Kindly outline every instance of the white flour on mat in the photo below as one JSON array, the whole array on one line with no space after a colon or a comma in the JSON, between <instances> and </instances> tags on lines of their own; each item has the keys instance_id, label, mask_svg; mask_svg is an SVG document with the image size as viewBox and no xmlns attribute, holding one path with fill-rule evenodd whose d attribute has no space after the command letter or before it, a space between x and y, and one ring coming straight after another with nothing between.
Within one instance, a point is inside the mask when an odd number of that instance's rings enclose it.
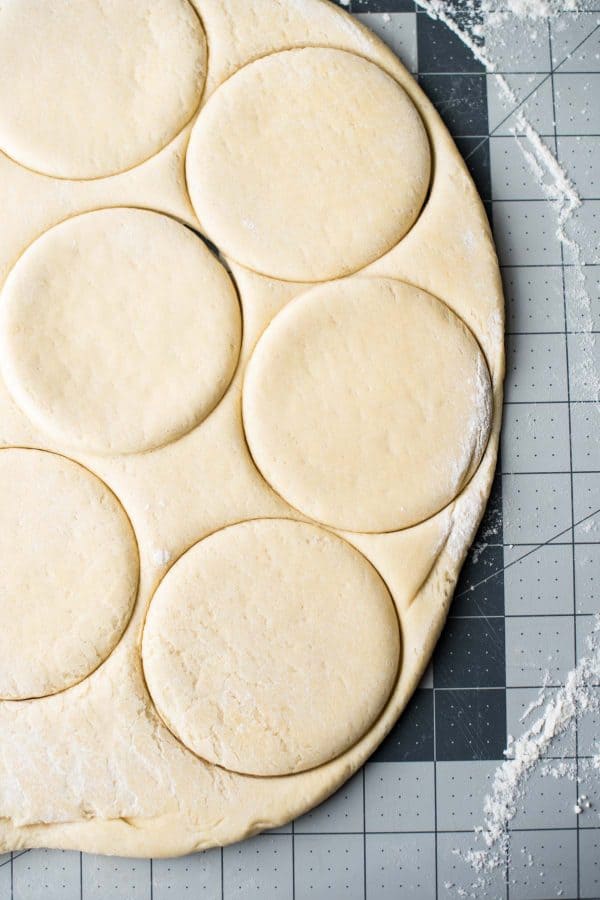
<instances>
[{"instance_id":1,"label":"white flour on mat","mask_svg":"<svg viewBox=\"0 0 600 900\"><path fill-rule=\"evenodd\" d=\"M581 10L583 4L577 0L506 0L502 3L495 2L495 0L483 0L480 8L488 23L492 25L498 24L510 17L517 17L523 19L537 20L552 17L564 12L576 12Z\"/></svg>"},{"instance_id":2,"label":"white flour on mat","mask_svg":"<svg viewBox=\"0 0 600 900\"><path fill-rule=\"evenodd\" d=\"M570 264L570 278L565 286L569 306L577 323L580 361L569 370L573 395L597 400L600 396L600 374L596 367L591 301L586 288L585 263L593 243L588 235L574 234L577 212L582 204L576 186L556 156L532 125L522 108L524 100L500 71L500 59L506 55L507 40L502 26L525 28L548 19L555 21L563 13L576 14L584 10L580 0L493 0L450 2L443 0L417 0L418 5L432 17L445 23L495 79L498 94L513 122L511 130L536 184L540 187L556 215L556 235L562 246L563 259ZM578 783L573 809L574 814L599 817L599 811L585 793L586 774L600 771L600 742L593 750L592 759L546 759L548 752L559 738L575 731L582 718L600 713L600 692L592 688L600 683L600 620L598 616L586 655L566 677L564 685L549 697L545 686L521 718L522 722L534 720L519 737L509 737L505 760L495 772L490 791L484 802L482 823L476 830L478 849L463 853L456 851L475 871L468 885L446 883L445 887L461 897L479 898L497 889L499 875L505 877L509 860L509 828L525 799L526 791L533 773L556 778L566 778ZM529 853L526 866L540 865Z\"/></svg>"},{"instance_id":3,"label":"white flour on mat","mask_svg":"<svg viewBox=\"0 0 600 900\"><path fill-rule=\"evenodd\" d=\"M469 860L478 871L493 869L505 863L508 850L509 827L517 812L529 778L555 741L561 736L574 731L578 720L600 710L600 696L593 687L600 684L600 617L597 617L594 629L588 641L587 653L566 677L565 682L545 704L542 714L517 738L509 737L506 761L499 766L494 775L491 790L484 802L484 823L475 830L482 839L485 848L469 853ZM555 777L569 775L571 762L563 759L564 767L558 765Z\"/></svg>"},{"instance_id":4,"label":"white flour on mat","mask_svg":"<svg viewBox=\"0 0 600 900\"><path fill-rule=\"evenodd\" d=\"M590 799L586 793L586 775L600 770L600 751L590 759L565 759L549 760L545 758L559 738L575 734L576 727L586 717L600 713L600 692L594 688L600 684L600 616L596 616L594 629L588 640L587 653L566 677L564 684L548 699L545 687L525 713L524 718L543 706L543 711L518 738L509 737L505 761L495 770L489 794L484 799L483 824L474 829L480 849L454 853L472 866L475 876L468 884L445 883L445 887L461 897L480 898L488 895L488 891L497 886L497 872L504 873L510 860L509 829L520 808L525 805L530 778L536 773L577 782L577 795L574 791L573 812L578 815L594 816L600 825L599 797ZM529 854L528 866L538 865L533 855Z\"/></svg>"},{"instance_id":5,"label":"white flour on mat","mask_svg":"<svg viewBox=\"0 0 600 900\"><path fill-rule=\"evenodd\" d=\"M522 110L523 99L499 71L498 55L506 52L507 42L503 27L519 21L522 27L550 18L554 20L562 13L574 15L584 10L581 0L496 0L483 0L479 5L472 0L416 0L419 6L433 18L442 21L469 49L490 75L494 76L498 93L508 112L515 110L511 130L534 178L556 212L556 236L562 245L565 260L571 264L572 277L567 285L569 306L575 314L583 334L579 339L580 361L571 370L576 396L586 395L589 399L600 400L600 375L595 364L595 337L592 331L592 304L586 285L584 272L587 246L591 250L593 243L591 236L575 237L573 233L574 214L582 205L575 185L551 149L543 140Z\"/></svg>"}]
</instances>

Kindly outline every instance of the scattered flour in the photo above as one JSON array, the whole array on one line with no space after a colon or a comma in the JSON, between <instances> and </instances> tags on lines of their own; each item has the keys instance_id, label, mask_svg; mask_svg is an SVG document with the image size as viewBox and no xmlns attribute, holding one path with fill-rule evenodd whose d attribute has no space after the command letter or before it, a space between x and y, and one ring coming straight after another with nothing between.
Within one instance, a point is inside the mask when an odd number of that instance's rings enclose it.
<instances>
[{"instance_id":1,"label":"scattered flour","mask_svg":"<svg viewBox=\"0 0 600 900\"><path fill-rule=\"evenodd\" d=\"M579 0L506 0L501 4L494 0L482 0L481 11L490 25L499 25L508 18L517 17L521 19L537 20L553 17L565 12L579 12L583 5Z\"/></svg>"},{"instance_id":2,"label":"scattered flour","mask_svg":"<svg viewBox=\"0 0 600 900\"><path fill-rule=\"evenodd\" d=\"M171 558L171 553L166 549L158 548L154 550L152 556L153 562L158 566L166 566L170 562Z\"/></svg>"},{"instance_id":3,"label":"scattered flour","mask_svg":"<svg viewBox=\"0 0 600 900\"><path fill-rule=\"evenodd\" d=\"M547 762L541 765L540 772L543 776L547 776L555 778L556 780L564 778L574 782L578 777L578 765L576 760L572 759L562 759L558 761Z\"/></svg>"},{"instance_id":4,"label":"scattered flour","mask_svg":"<svg viewBox=\"0 0 600 900\"><path fill-rule=\"evenodd\" d=\"M529 704L521 716L519 720L520 723L524 723L528 719L532 712L544 705L546 698L546 688L550 679L547 676L544 680L544 685L540 690L537 698Z\"/></svg>"},{"instance_id":5,"label":"scattered flour","mask_svg":"<svg viewBox=\"0 0 600 900\"><path fill-rule=\"evenodd\" d=\"M578 797L577 803L575 805L574 810L577 815L581 815L585 810L591 809L591 803L587 796L588 795L583 794Z\"/></svg>"},{"instance_id":6,"label":"scattered flour","mask_svg":"<svg viewBox=\"0 0 600 900\"><path fill-rule=\"evenodd\" d=\"M495 58L507 46L502 26L515 20L534 21L556 17L564 13L575 14L582 11L584 4L579 0L483 0L479 4L472 0L417 0L418 5L433 18L442 21L471 51L475 57L495 79L499 95L509 111L516 110L510 130L517 139L519 147L534 178L555 210L557 218L556 235L563 246L565 258L572 264L573 277L568 284L569 302L581 323L584 334L580 338L580 362L570 370L577 396L581 395L582 389L593 399L600 399L600 374L595 363L595 337L592 331L592 305L584 276L585 256L580 240L572 236L574 214L581 206L581 200L575 186L556 156L544 142L521 108L523 100L501 72ZM591 236L587 236L586 243L592 244Z\"/></svg>"},{"instance_id":7,"label":"scattered flour","mask_svg":"<svg viewBox=\"0 0 600 900\"><path fill-rule=\"evenodd\" d=\"M475 565L478 563L482 555L488 547L489 545L486 541L482 541L477 543L473 548L471 554L471 562Z\"/></svg>"},{"instance_id":8,"label":"scattered flour","mask_svg":"<svg viewBox=\"0 0 600 900\"><path fill-rule=\"evenodd\" d=\"M577 14L585 7L580 0L440 0L417 0L418 5L433 18L441 21L470 49L474 56L495 79L498 93L514 123L511 129L533 177L556 214L556 235L562 246L564 259L570 263L571 276L566 285L569 306L582 332L579 336L580 362L571 368L570 375L577 397L584 391L592 399L600 399L600 375L596 364L591 300L586 287L585 271L586 245L592 246L591 236L573 233L574 218L582 203L575 185L551 149L540 137L522 109L523 100L500 71L496 60L506 55L507 40L502 26L553 19L565 13ZM578 720L587 715L600 712L600 698L591 686L600 683L600 620L599 616L589 642L589 652L567 676L564 684L549 699L545 687L521 717L524 723L537 709L542 711L518 738L509 737L505 761L496 770L489 795L485 798L482 825L475 830L483 848L464 854L454 851L471 864L476 876L468 888L449 882L444 886L461 897L486 897L486 889L496 884L498 870L505 873L509 858L509 828L524 798L527 784L534 772L585 784L586 773L600 771L600 751L590 760L544 759L549 749L560 736L575 731ZM594 813L593 806L585 794L580 794L574 807L576 815ZM469 518L469 510L457 506L453 525L459 532L462 520ZM533 867L536 860L528 853L527 866Z\"/></svg>"},{"instance_id":9,"label":"scattered flour","mask_svg":"<svg viewBox=\"0 0 600 900\"><path fill-rule=\"evenodd\" d=\"M592 686L600 684L600 616L598 616L588 643L588 653L566 677L565 682L546 703L543 712L520 737L508 740L507 759L496 769L490 792L484 800L484 822L475 830L484 844L482 849L468 852L465 856L476 872L485 874L506 866L509 852L509 828L525 795L526 786L533 773L537 771L557 777L570 777L585 782L585 775L579 775L575 760L541 762L557 738L575 729L577 721L586 716L600 711L600 698ZM576 805L581 808L579 814L591 809L592 805L585 794L581 794ZM600 767L600 759L595 757L591 765Z\"/></svg>"}]
</instances>

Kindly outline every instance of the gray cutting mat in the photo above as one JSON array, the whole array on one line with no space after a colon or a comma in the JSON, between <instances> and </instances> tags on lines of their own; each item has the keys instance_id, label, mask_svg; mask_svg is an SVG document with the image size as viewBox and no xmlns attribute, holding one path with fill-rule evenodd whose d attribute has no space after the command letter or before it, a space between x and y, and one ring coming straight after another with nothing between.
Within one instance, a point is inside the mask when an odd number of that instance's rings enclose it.
<instances>
[{"instance_id":1,"label":"gray cutting mat","mask_svg":"<svg viewBox=\"0 0 600 900\"><path fill-rule=\"evenodd\" d=\"M564 298L575 271L555 235L555 215L531 175L509 129L515 119L501 102L494 80L447 29L416 9L412 0L353 0L352 10L395 48L441 111L469 165L493 222L506 285L508 334L508 375L501 467L487 517L458 587L452 614L428 674L400 724L364 769L331 801L289 826L238 845L179 860L141 861L97 857L68 852L34 851L0 856L0 900L158 900L260 898L264 900L403 900L429 900L461 896L452 885L468 887L473 875L453 850L474 847L473 827L481 822L483 798L506 743L507 733L520 734L519 716L536 695L547 671L557 686L583 651L593 614L600 612L600 413L580 370L584 343L581 309ZM600 221L600 10L577 17L567 14L529 28L513 28L500 64L532 123L556 151L585 200L577 222L589 237L587 282L596 303L594 328L600 328L598 228ZM573 810L580 789L570 780L534 777L526 803L514 822L511 865L486 895L495 898L600 898L600 772L584 786L595 807L578 817ZM584 722L575 739L558 745L553 752L580 759L592 754L600 723Z\"/></svg>"}]
</instances>

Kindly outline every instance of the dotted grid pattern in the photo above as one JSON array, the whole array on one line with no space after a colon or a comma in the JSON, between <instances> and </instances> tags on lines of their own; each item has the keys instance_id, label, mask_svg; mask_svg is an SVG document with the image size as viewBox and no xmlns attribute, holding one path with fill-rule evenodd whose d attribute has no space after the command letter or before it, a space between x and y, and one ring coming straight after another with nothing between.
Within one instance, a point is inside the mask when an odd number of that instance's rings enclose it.
<instances>
[{"instance_id":1,"label":"dotted grid pattern","mask_svg":"<svg viewBox=\"0 0 600 900\"><path fill-rule=\"evenodd\" d=\"M352 12L387 41L415 74L443 116L471 170L494 226L507 296L508 375L501 463L484 523L460 579L448 623L426 677L396 728L360 773L323 806L286 827L234 846L179 860L127 860L45 850L0 855L0 900L181 900L185 898L287 900L346 898L350 900L429 900L458 896L448 883L468 885L473 875L455 852L474 846L473 827L481 821L483 797L510 734L523 730L519 718L536 695L547 670L556 686L583 652L593 613L600 612L600 471L599 414L580 372L583 322L581 310L564 300L574 272L555 235L555 219L541 191L536 187L509 130L515 119L501 103L495 81L446 27L419 11L411 0L352 0ZM578 226L591 235L600 217L598 160L600 129L597 14L591 13L513 31L499 65L524 101L522 109L569 169L585 199ZM598 814L574 815L577 788L573 781L534 777L528 799L514 821L513 852L508 888L502 871L486 895L509 900L600 897L600 820ZM552 751L580 759L592 754L600 722L585 721L574 738L563 739ZM598 301L598 257L590 257L586 276L589 289ZM588 795L600 808L600 782L585 784ZM600 329L600 303L596 303L593 328Z\"/></svg>"}]
</instances>

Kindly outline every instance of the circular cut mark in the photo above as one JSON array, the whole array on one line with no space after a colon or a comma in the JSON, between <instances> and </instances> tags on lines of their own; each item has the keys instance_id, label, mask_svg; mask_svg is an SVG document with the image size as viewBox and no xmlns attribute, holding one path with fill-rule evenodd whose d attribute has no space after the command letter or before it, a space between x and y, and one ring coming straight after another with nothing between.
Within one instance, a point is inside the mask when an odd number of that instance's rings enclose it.
<instances>
[{"instance_id":1,"label":"circular cut mark","mask_svg":"<svg viewBox=\"0 0 600 900\"><path fill-rule=\"evenodd\" d=\"M400 650L399 628L394 606L384 582L362 555L342 539L318 527L288 520L255 520L225 528L192 547L168 573L151 602L141 649L147 685L158 710L172 732L190 749L208 761L242 773L268 776L302 771L323 764L352 746L372 725L388 699L397 676Z\"/></svg>"},{"instance_id":2,"label":"circular cut mark","mask_svg":"<svg viewBox=\"0 0 600 900\"><path fill-rule=\"evenodd\" d=\"M105 484L83 467L63 457L48 452L12 448L0 450L0 674L0 699L15 700L46 696L69 687L85 678L104 661L119 641L132 612L138 584L138 550L132 527L121 505Z\"/></svg>"},{"instance_id":3,"label":"circular cut mark","mask_svg":"<svg viewBox=\"0 0 600 900\"><path fill-rule=\"evenodd\" d=\"M137 165L162 149L191 118L199 104L204 85L207 53L205 37L198 16L186 0L7 0L0 6L0 58L3 62L0 83L0 147L16 161L34 170L61 178L88 179L110 175Z\"/></svg>"},{"instance_id":4,"label":"circular cut mark","mask_svg":"<svg viewBox=\"0 0 600 900\"><path fill-rule=\"evenodd\" d=\"M352 273L385 253L403 237L418 216L428 189L430 174L430 152L427 136L418 112L404 90L378 66L348 52L321 48L283 51L252 63L236 73L215 92L195 123L187 155L187 178L193 205L205 231L232 259L261 273L286 280L317 281Z\"/></svg>"},{"instance_id":5,"label":"circular cut mark","mask_svg":"<svg viewBox=\"0 0 600 900\"><path fill-rule=\"evenodd\" d=\"M165 215L136 209L108 209L77 216L48 231L25 252L9 275L0 298L0 352L4 377L13 397L34 423L63 444L101 453L137 452L164 445L199 424L223 396L237 364L241 334L241 316L236 291L225 269L194 233Z\"/></svg>"},{"instance_id":6,"label":"circular cut mark","mask_svg":"<svg viewBox=\"0 0 600 900\"><path fill-rule=\"evenodd\" d=\"M485 360L472 334L449 308L426 292L401 282L383 279L356 278L316 288L294 301L276 317L261 338L247 368L243 398L244 423L250 450L265 479L293 506L320 522L352 531L383 532L403 529L426 519L447 505L461 490L477 468L488 440L491 415L491 387Z\"/></svg>"}]
</instances>

